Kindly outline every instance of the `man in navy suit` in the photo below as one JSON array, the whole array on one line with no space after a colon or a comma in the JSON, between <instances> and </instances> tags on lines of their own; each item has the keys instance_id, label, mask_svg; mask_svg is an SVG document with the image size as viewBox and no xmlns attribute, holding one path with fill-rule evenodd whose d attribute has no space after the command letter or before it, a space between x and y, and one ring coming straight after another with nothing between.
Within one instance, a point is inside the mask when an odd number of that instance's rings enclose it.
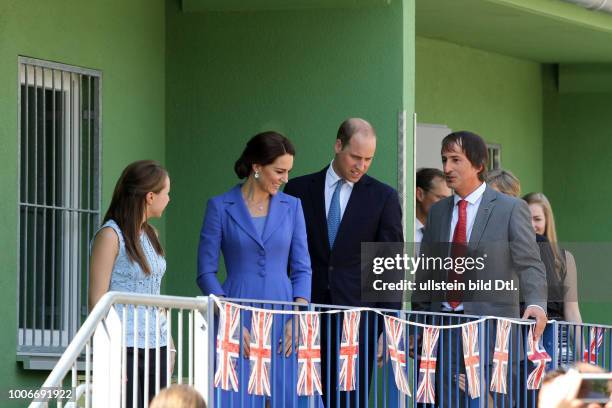
<instances>
[{"instance_id":1,"label":"man in navy suit","mask_svg":"<svg viewBox=\"0 0 612 408\"><path fill-rule=\"evenodd\" d=\"M401 303L401 294L395 298L393 303L380 304L362 299L362 269L361 244L365 242L403 242L402 223L402 214L397 190L371 177L366 174L373 160L376 148L376 135L373 127L365 119L351 118L344 121L339 128L334 148L335 156L331 164L319 172L291 179L285 188L284 192L301 199L305 217L312 268L312 302L335 305L383 307L400 309ZM324 382L324 399L327 406L336 406L337 374L336 338L341 334L336 331L341 325L333 315L329 325L331 329L328 334L326 317L321 321L322 375ZM375 361L374 339L377 334L373 328L374 317L369 313L362 315L360 331L359 367L359 406L365 406L368 386ZM355 405L357 397L353 391L349 397L351 406ZM328 357L330 361L330 378L327 378L327 361ZM330 340L330 356L326 356L328 336ZM382 329L383 321L377 321L378 333ZM367 351L368 369L366 374L365 366ZM348 393L341 392L341 399ZM364 329L368 320L368 331ZM341 406L347 406L341 400Z\"/></svg>"}]
</instances>

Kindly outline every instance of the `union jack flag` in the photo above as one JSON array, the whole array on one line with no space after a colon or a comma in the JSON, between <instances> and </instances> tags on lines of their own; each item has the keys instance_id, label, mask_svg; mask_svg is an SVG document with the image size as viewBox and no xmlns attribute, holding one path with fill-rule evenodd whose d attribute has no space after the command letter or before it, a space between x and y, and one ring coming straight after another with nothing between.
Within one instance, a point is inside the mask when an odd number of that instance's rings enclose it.
<instances>
[{"instance_id":1,"label":"union jack flag","mask_svg":"<svg viewBox=\"0 0 612 408\"><path fill-rule=\"evenodd\" d=\"M464 361L466 372L467 381L469 394L471 398L475 398L480 397L480 369L478 323L472 323L462 327L462 333Z\"/></svg>"},{"instance_id":2,"label":"union jack flag","mask_svg":"<svg viewBox=\"0 0 612 408\"><path fill-rule=\"evenodd\" d=\"M497 323L495 349L493 357L493 364L492 375L490 391L505 394L507 393L507 376L509 353L508 355L509 341L509 333L511 326L511 322L506 320L498 320Z\"/></svg>"},{"instance_id":3,"label":"union jack flag","mask_svg":"<svg viewBox=\"0 0 612 408\"><path fill-rule=\"evenodd\" d=\"M297 389L298 395L305 396L310 396L315 394L315 392L322 395L322 388L320 371L321 359L320 336L319 331L320 326L318 314L307 313L299 315L300 330L298 352L298 369L299 373L298 378Z\"/></svg>"},{"instance_id":4,"label":"union jack flag","mask_svg":"<svg viewBox=\"0 0 612 408\"><path fill-rule=\"evenodd\" d=\"M437 355L437 342L439 338L439 328L429 327L424 329L421 359L419 370L419 383L416 394L416 400L418 403L435 404L435 379Z\"/></svg>"},{"instance_id":5,"label":"union jack flag","mask_svg":"<svg viewBox=\"0 0 612 408\"><path fill-rule=\"evenodd\" d=\"M584 350L584 356L583 360L595 365L597 364L597 360L599 349L603 343L604 335L604 329L600 328L590 327L590 341L589 348Z\"/></svg>"},{"instance_id":6,"label":"union jack flag","mask_svg":"<svg viewBox=\"0 0 612 408\"><path fill-rule=\"evenodd\" d=\"M359 334L360 312L356 311L344 311L343 326L339 357L341 364L339 378L339 389L342 391L351 391L355 390L356 376L356 366L359 349Z\"/></svg>"},{"instance_id":7,"label":"union jack flag","mask_svg":"<svg viewBox=\"0 0 612 408\"><path fill-rule=\"evenodd\" d=\"M238 328L239 318L239 308L229 303L224 303L220 311L220 320L216 346L217 356L217 369L214 380L214 385L224 390L231 390L238 392L238 379L236 371L236 361L239 355L239 332Z\"/></svg>"},{"instance_id":8,"label":"union jack flag","mask_svg":"<svg viewBox=\"0 0 612 408\"><path fill-rule=\"evenodd\" d=\"M250 347L250 374L248 386L248 393L255 395L264 395L271 396L270 385L271 344L271 330L273 318L272 313L263 311L255 311L252 315L252 329Z\"/></svg>"},{"instance_id":9,"label":"union jack flag","mask_svg":"<svg viewBox=\"0 0 612 408\"><path fill-rule=\"evenodd\" d=\"M411 395L404 367L406 366L406 355L405 350L401 347L403 344L402 340L403 334L403 323L389 316L384 317L387 340L387 348L391 361L397 387L398 387L399 391L410 397Z\"/></svg>"},{"instance_id":10,"label":"union jack flag","mask_svg":"<svg viewBox=\"0 0 612 408\"><path fill-rule=\"evenodd\" d=\"M528 358L535 366L533 370L529 375L527 381L527 389L533 390L541 387L542 380L543 380L546 363L551 361L551 357L549 355L540 345L541 344L535 342L533 338L533 327L530 327L528 338L528 350L527 354Z\"/></svg>"}]
</instances>

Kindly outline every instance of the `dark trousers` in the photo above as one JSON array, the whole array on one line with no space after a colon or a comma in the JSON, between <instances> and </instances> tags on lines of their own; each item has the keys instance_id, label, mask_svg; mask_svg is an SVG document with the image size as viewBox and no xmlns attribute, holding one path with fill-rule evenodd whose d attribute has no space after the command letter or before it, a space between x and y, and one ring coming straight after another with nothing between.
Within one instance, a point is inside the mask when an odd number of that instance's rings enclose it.
<instances>
[{"instance_id":1,"label":"dark trousers","mask_svg":"<svg viewBox=\"0 0 612 408\"><path fill-rule=\"evenodd\" d=\"M484 326L485 332L482 337L485 343L480 343L480 352L482 360L480 367L481 377L480 399L470 399L466 377L463 391L460 387L458 377L466 373L463 355L462 333L460 328L440 331L436 369L436 407L479 407L482 399L485 406L495 407L505 407L509 408L516 405L521 397L518 386L522 377L522 373L519 368L520 354L520 330L515 327L511 329L509 349L511 353L506 380L507 388L507 394L501 394L489 391L493 365L493 357L496 333L496 322L489 322ZM532 407L523 402L521 406Z\"/></svg>"},{"instance_id":2,"label":"dark trousers","mask_svg":"<svg viewBox=\"0 0 612 408\"><path fill-rule=\"evenodd\" d=\"M134 406L139 408L144 407L145 388L144 381L146 375L148 378L148 392L146 398L150 402L156 394L156 373L159 372L160 380L160 389L166 388L167 370L166 358L167 346L160 347L159 369L156 366L156 348L150 348L148 352L149 368L148 373L145 373L145 349L138 347L137 356L138 361L137 374L137 400L135 405L133 399L134 375L134 353L135 348L127 347L127 375L126 398L126 407L131 408Z\"/></svg>"},{"instance_id":3,"label":"dark trousers","mask_svg":"<svg viewBox=\"0 0 612 408\"><path fill-rule=\"evenodd\" d=\"M376 359L375 340L382 331L385 322L380 318L376 319L374 313L362 311L359 332L359 346L358 367L356 375L356 390L350 392L338 391L338 377L340 369L340 361L338 355L342 332L343 314L322 314L321 319L321 373L323 389L323 404L328 408L343 407L356 407L359 399L359 407L365 407L368 397L372 374L376 367Z\"/></svg>"}]
</instances>

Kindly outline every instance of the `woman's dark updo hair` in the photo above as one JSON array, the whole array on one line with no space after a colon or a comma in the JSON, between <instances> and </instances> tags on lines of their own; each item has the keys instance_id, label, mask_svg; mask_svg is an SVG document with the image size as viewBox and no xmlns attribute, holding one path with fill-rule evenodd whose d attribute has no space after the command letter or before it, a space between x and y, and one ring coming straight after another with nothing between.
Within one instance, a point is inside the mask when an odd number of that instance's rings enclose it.
<instances>
[{"instance_id":1,"label":"woman's dark updo hair","mask_svg":"<svg viewBox=\"0 0 612 408\"><path fill-rule=\"evenodd\" d=\"M273 131L267 131L258 134L250 139L240 157L236 162L234 166L234 170L239 179L243 179L249 176L252 170L253 164L258 164L264 166L273 162L279 157L288 154L295 157L295 149L289 139L277 132Z\"/></svg>"}]
</instances>

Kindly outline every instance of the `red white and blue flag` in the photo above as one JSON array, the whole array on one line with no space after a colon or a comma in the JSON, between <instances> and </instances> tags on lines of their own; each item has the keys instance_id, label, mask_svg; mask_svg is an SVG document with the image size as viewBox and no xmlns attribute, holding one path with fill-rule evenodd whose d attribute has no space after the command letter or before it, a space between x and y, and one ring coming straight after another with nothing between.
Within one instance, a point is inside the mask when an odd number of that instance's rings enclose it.
<instances>
[{"instance_id":1,"label":"red white and blue flag","mask_svg":"<svg viewBox=\"0 0 612 408\"><path fill-rule=\"evenodd\" d=\"M511 326L511 322L507 320L498 320L497 323L496 336L496 340L493 358L493 364L490 391L505 394L507 393L507 377L509 354L509 335Z\"/></svg>"},{"instance_id":2,"label":"red white and blue flag","mask_svg":"<svg viewBox=\"0 0 612 408\"><path fill-rule=\"evenodd\" d=\"M590 339L589 348L584 350L584 356L583 360L592 364L596 365L599 352L599 350L603 342L604 336L604 329L602 328L591 327L589 337Z\"/></svg>"},{"instance_id":3,"label":"red white and blue flag","mask_svg":"<svg viewBox=\"0 0 612 408\"><path fill-rule=\"evenodd\" d=\"M430 327L426 327L423 332L423 336L421 358L419 370L419 382L416 393L416 399L417 403L435 404L435 379L437 355L437 342L439 338L439 328Z\"/></svg>"},{"instance_id":4,"label":"red white and blue flag","mask_svg":"<svg viewBox=\"0 0 612 408\"><path fill-rule=\"evenodd\" d=\"M238 379L236 371L236 361L239 355L239 308L231 303L223 303L220 312L220 320L216 346L217 356L217 368L214 380L214 385L224 390L231 390L238 392Z\"/></svg>"},{"instance_id":5,"label":"red white and blue flag","mask_svg":"<svg viewBox=\"0 0 612 408\"><path fill-rule=\"evenodd\" d=\"M320 334L319 333L320 326L318 314L309 313L299 315L300 330L298 352L298 376L297 391L299 396L310 396L315 394L315 392L322 395L322 388L320 371L321 359Z\"/></svg>"},{"instance_id":6,"label":"red white and blue flag","mask_svg":"<svg viewBox=\"0 0 612 408\"><path fill-rule=\"evenodd\" d=\"M356 378L356 367L359 350L359 335L360 311L345 311L343 314L343 327L339 354L340 362L339 385L339 390L344 391L351 391L355 390Z\"/></svg>"},{"instance_id":7,"label":"red white and blue flag","mask_svg":"<svg viewBox=\"0 0 612 408\"><path fill-rule=\"evenodd\" d=\"M270 383L271 343L271 331L273 319L273 314L269 312L263 311L254 311L252 315L252 323L250 349L249 359L250 361L250 373L248 387L248 393L255 395L262 395L271 396Z\"/></svg>"},{"instance_id":8,"label":"red white and blue flag","mask_svg":"<svg viewBox=\"0 0 612 408\"><path fill-rule=\"evenodd\" d=\"M403 346L403 323L389 316L385 316L384 318L387 341L387 349L391 361L395 379L398 390L408 396L411 396L408 381L404 367L406 366L406 353Z\"/></svg>"},{"instance_id":9,"label":"red white and blue flag","mask_svg":"<svg viewBox=\"0 0 612 408\"><path fill-rule=\"evenodd\" d=\"M471 398L475 398L480 397L480 367L479 344L479 334L478 323L470 323L462 327L463 353L469 394Z\"/></svg>"},{"instance_id":10,"label":"red white and blue flag","mask_svg":"<svg viewBox=\"0 0 612 408\"><path fill-rule=\"evenodd\" d=\"M537 344L533 338L533 326L531 326L528 335L528 351L527 353L528 359L536 366L529 375L527 381L527 389L533 390L541 388L541 386L545 371L546 363L552 360L550 356L541 346L538 341Z\"/></svg>"}]
</instances>

